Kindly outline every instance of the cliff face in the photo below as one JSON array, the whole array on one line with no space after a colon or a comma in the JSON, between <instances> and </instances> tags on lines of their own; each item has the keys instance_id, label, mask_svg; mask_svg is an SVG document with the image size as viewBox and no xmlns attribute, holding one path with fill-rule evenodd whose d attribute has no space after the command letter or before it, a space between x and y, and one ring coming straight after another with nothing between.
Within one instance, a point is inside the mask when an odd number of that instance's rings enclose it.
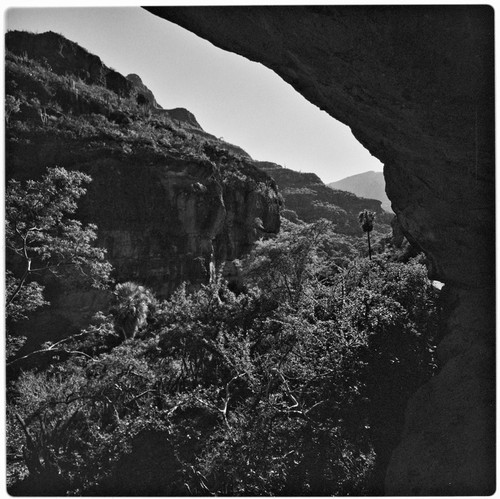
<instances>
[{"instance_id":1,"label":"cliff face","mask_svg":"<svg viewBox=\"0 0 500 499\"><path fill-rule=\"evenodd\" d=\"M79 205L78 218L98 225L98 244L106 248L118 281L132 280L150 287L161 297L168 296L183 280L195 285L208 282L216 270L245 254L260 236L279 231L280 196L272 179L252 165L247 154L237 155L238 149L203 131L192 114L185 110L162 110L137 76L127 79L105 67L99 59L58 35L9 32L6 38L6 93L19 101L19 109L10 116L6 132L6 166L8 178L28 179L40 176L47 167L55 165L88 173L93 179ZM60 294L53 292L50 297L53 306L46 327L82 327L82 314L88 316L95 308L92 304L95 297L82 299L81 293ZM60 62L59 46L66 64Z\"/></svg>"},{"instance_id":2,"label":"cliff face","mask_svg":"<svg viewBox=\"0 0 500 499\"><path fill-rule=\"evenodd\" d=\"M492 299L495 279L494 110L493 8L486 6L412 6L352 7L323 6L319 7L148 8L152 12L189 29L220 47L265 64L312 102L347 125L359 141L383 163L387 194L405 234L425 251L432 264L431 277L443 281L454 301L445 305L448 317L440 350L442 370L409 404L404 435L388 470L386 490L390 495L491 494L495 489L494 438L494 306Z\"/></svg>"}]
</instances>

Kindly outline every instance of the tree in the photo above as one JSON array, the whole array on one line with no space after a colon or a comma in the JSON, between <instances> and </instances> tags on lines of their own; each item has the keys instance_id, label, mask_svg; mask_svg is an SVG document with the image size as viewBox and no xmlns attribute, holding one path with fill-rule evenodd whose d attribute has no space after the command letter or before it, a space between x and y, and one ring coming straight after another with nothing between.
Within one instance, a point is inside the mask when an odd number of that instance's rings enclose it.
<instances>
[{"instance_id":1,"label":"tree","mask_svg":"<svg viewBox=\"0 0 500 499\"><path fill-rule=\"evenodd\" d=\"M115 322L115 326L123 335L124 339L130 338L134 338L140 328L146 324L147 319L149 312L155 301L154 297L151 291L144 287L132 282L126 282L117 285L115 289L116 303L112 310Z\"/></svg>"},{"instance_id":2,"label":"tree","mask_svg":"<svg viewBox=\"0 0 500 499\"><path fill-rule=\"evenodd\" d=\"M89 176L77 171L71 172L59 167L48 169L46 174L39 180L29 180L24 183L16 180L10 180L6 189L6 246L8 251L6 281L6 307L7 315L12 321L21 318L39 306L47 303L43 298L43 286L33 278L48 273L61 277L70 275L78 281L86 283L98 288L102 287L108 282L111 266L105 259L105 250L92 245L96 238L96 226L92 224L84 225L79 221L69 218L77 210L77 201L87 190L82 186L92 180Z\"/></svg>"},{"instance_id":3,"label":"tree","mask_svg":"<svg viewBox=\"0 0 500 499\"><path fill-rule=\"evenodd\" d=\"M363 231L367 233L369 256L371 260L371 250L370 233L373 229L373 227L375 216L375 212L370 211L366 209L360 212L358 216L359 222Z\"/></svg>"},{"instance_id":4,"label":"tree","mask_svg":"<svg viewBox=\"0 0 500 499\"><path fill-rule=\"evenodd\" d=\"M168 300L158 303L147 325L147 333L106 349L105 338L114 328L109 319L84 337L87 355L73 355L44 369L22 372L11 388L8 410L8 456L11 468L21 461L29 477L10 490L12 495L40 495L41 491L55 495L231 495L380 495L384 469L401 431L407 399L434 371L434 334L438 331L436 293L427 278L425 267L414 260L407 264L386 262L380 257L359 259L335 271L325 284L312 277L307 286L312 299L302 307L281 307L281 303L270 303L268 289L251 288L248 293L233 293L219 279L189 294L183 285ZM145 297L139 286L128 283L119 287L121 298L133 297L129 307L135 315ZM297 240L305 254L311 256L311 247Z\"/></svg>"},{"instance_id":5,"label":"tree","mask_svg":"<svg viewBox=\"0 0 500 499\"><path fill-rule=\"evenodd\" d=\"M315 281L320 280L344 266L355 256L356 252L348 237L335 233L335 226L329 220L321 219L314 223L297 225L284 219L280 232L275 238L258 241L254 249L247 258L244 264L246 278L250 283L255 284L265 292L271 301L296 307L301 303L307 303L308 289Z\"/></svg>"}]
</instances>

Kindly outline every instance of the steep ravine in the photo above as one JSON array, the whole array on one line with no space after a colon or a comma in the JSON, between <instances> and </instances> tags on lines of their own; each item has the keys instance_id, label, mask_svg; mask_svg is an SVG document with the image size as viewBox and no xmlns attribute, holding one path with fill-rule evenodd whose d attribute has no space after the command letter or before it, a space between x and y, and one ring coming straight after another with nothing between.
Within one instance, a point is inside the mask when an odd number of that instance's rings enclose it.
<instances>
[{"instance_id":1,"label":"steep ravine","mask_svg":"<svg viewBox=\"0 0 500 499\"><path fill-rule=\"evenodd\" d=\"M495 208L493 8L486 6L376 6L267 7L147 8L153 13L181 25L218 46L267 65L313 103L352 128L355 137L384 164L386 191L403 231L423 249L431 262L430 276L446 283L445 311L448 317L440 347L441 372L415 395L407 409L405 431L387 472L386 492L391 495L483 495L495 492L494 304L495 264Z\"/></svg>"}]
</instances>

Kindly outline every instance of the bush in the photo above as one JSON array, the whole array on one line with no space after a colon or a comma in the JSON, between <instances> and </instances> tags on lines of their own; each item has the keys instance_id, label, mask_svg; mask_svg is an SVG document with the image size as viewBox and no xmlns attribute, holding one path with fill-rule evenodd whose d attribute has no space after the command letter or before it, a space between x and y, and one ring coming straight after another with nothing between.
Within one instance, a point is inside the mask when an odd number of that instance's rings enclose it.
<instances>
[{"instance_id":1,"label":"bush","mask_svg":"<svg viewBox=\"0 0 500 499\"><path fill-rule=\"evenodd\" d=\"M51 481L69 493L164 495L346 495L379 492L381 471L401 428L403 411L408 396L434 372L433 339L437 322L436 296L420 263L401 264L362 259L330 269L319 256L338 248L330 237L313 239L307 230L290 245L291 264L282 249L261 245L255 252L254 263L264 254L272 260L276 257L282 271L298 279L289 297L284 283L275 283L275 289L281 289L283 300L269 301L268 280L255 280L245 293L235 294L220 279L189 294L182 285L170 299L156 304L147 321L143 317L152 298L142 287L128 283L117 290L126 297L123 318L135 307L134 329L140 323L144 334L105 351L95 347L104 336L86 336L95 346L85 350L90 358L78 355L43 372L22 374L10 395L9 447L20 460L19 449L24 448L24 463L30 473L24 488L32 491Z\"/></svg>"}]
</instances>

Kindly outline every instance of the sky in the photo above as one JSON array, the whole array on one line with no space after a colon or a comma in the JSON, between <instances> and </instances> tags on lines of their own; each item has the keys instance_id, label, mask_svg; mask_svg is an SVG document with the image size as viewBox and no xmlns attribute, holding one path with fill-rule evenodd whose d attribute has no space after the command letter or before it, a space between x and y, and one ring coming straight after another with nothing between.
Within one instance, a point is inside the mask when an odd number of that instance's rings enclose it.
<instances>
[{"instance_id":1,"label":"sky","mask_svg":"<svg viewBox=\"0 0 500 499\"><path fill-rule=\"evenodd\" d=\"M4 12L4 30L53 31L59 33L100 57L105 64L125 75L136 73L153 93L158 103L165 109L184 107L193 113L204 130L242 148L255 159L274 162L297 171L314 172L326 183L371 170L382 171L383 165L358 143L348 128L310 103L272 71L262 65L216 47L179 26L153 15L138 7L45 7L41 8L10 8Z\"/></svg>"}]
</instances>

